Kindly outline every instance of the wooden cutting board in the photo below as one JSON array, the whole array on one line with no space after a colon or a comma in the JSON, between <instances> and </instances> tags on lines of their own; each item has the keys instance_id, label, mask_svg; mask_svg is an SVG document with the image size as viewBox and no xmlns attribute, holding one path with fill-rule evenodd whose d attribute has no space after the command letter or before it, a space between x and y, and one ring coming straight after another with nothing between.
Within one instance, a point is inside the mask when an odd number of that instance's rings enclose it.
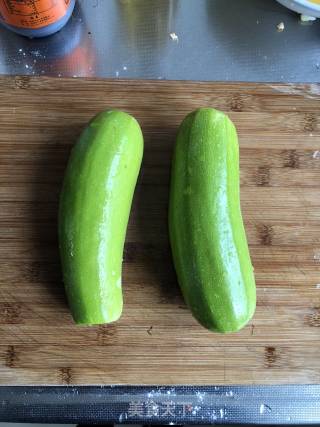
<instances>
[{"instance_id":1,"label":"wooden cutting board","mask_svg":"<svg viewBox=\"0 0 320 427\"><path fill-rule=\"evenodd\" d=\"M0 384L187 384L320 383L320 127L319 122L320 86L124 81L16 77L0 79L0 378ZM178 125L188 112L200 106L212 106L228 112L238 128L241 148L241 201L257 282L257 309L253 321L239 333L224 336L210 333L197 324L182 300L173 269L167 233L167 205L171 155ZM109 108L123 109L133 114L141 123L145 137L145 154L126 239L123 274L125 307L121 320L114 324L95 327L80 327L73 324L64 296L57 247L57 203L65 166L71 148L84 125L96 112Z\"/></svg>"}]
</instances>

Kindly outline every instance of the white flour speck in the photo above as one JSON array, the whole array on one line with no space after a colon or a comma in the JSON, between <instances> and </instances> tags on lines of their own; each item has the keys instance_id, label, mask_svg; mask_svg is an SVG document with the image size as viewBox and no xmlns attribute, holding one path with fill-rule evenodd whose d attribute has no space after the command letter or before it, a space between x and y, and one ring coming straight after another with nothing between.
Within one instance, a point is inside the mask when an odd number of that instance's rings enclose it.
<instances>
[{"instance_id":1,"label":"white flour speck","mask_svg":"<svg viewBox=\"0 0 320 427\"><path fill-rule=\"evenodd\" d=\"M175 32L172 32L169 34L171 39L176 42L180 41L179 40L179 38Z\"/></svg>"},{"instance_id":2,"label":"white flour speck","mask_svg":"<svg viewBox=\"0 0 320 427\"><path fill-rule=\"evenodd\" d=\"M272 411L271 407L263 403L260 406L260 414L265 414L263 413L270 412L268 413L272 412Z\"/></svg>"},{"instance_id":3,"label":"white flour speck","mask_svg":"<svg viewBox=\"0 0 320 427\"><path fill-rule=\"evenodd\" d=\"M201 393L202 392L198 391L197 390L196 395L198 399L198 400L202 402L204 398L205 392Z\"/></svg>"},{"instance_id":4,"label":"white flour speck","mask_svg":"<svg viewBox=\"0 0 320 427\"><path fill-rule=\"evenodd\" d=\"M33 50L30 52L33 56L38 57L42 57L42 55L40 51L41 50Z\"/></svg>"}]
</instances>

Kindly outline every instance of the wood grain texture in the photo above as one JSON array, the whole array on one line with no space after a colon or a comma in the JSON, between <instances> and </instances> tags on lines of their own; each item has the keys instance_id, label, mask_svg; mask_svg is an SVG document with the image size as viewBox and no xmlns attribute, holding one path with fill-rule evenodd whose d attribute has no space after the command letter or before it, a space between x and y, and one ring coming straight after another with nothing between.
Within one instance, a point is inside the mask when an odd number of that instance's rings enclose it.
<instances>
[{"instance_id":1,"label":"wood grain texture","mask_svg":"<svg viewBox=\"0 0 320 427\"><path fill-rule=\"evenodd\" d=\"M320 383L320 146L319 85L282 85L115 81L10 77L0 80L0 384L187 384ZM171 154L178 125L188 112L200 106L212 106L228 112L239 130L241 162L241 201L258 287L257 311L251 323L239 333L223 336L210 333L198 325L183 302L174 274L167 234L167 209ZM63 291L58 254L56 225L58 200L64 170L70 150L86 122L97 112L107 108L120 108L132 113L141 123L145 137L145 154L129 225L125 247L123 277L125 306L121 320L115 324L92 327L77 327L72 322Z\"/></svg>"}]
</instances>

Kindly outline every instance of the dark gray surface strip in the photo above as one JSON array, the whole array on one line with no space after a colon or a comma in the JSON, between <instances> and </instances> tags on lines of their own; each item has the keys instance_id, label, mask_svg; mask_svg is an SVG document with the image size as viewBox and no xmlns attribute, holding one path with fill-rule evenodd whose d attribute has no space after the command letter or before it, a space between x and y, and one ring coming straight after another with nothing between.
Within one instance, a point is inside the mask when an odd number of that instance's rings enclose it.
<instances>
[{"instance_id":1,"label":"dark gray surface strip","mask_svg":"<svg viewBox=\"0 0 320 427\"><path fill-rule=\"evenodd\" d=\"M0 387L0 421L29 422L86 423L100 423L179 424L206 424L210 423L229 424L315 424L320 423L320 386L312 385L302 386L276 386L184 387L123 387L119 386L49 387Z\"/></svg>"}]
</instances>

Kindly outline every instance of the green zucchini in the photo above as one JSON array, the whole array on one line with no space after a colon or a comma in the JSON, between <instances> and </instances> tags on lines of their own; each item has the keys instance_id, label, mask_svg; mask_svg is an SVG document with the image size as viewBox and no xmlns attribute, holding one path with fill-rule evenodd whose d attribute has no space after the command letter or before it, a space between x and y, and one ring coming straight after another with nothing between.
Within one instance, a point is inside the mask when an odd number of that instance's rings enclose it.
<instances>
[{"instance_id":1,"label":"green zucchini","mask_svg":"<svg viewBox=\"0 0 320 427\"><path fill-rule=\"evenodd\" d=\"M121 316L123 302L121 286L121 277L123 249L133 195L142 160L143 150L143 138L139 123L131 116L121 111L112 110L99 113L86 127L72 151L66 170L60 201L59 216L59 238L63 277L69 304L75 322L81 324L97 324L108 323L116 320Z\"/></svg>"},{"instance_id":2,"label":"green zucchini","mask_svg":"<svg viewBox=\"0 0 320 427\"><path fill-rule=\"evenodd\" d=\"M187 116L180 127L176 143L172 167L169 209L169 231L174 263L182 293L195 318L206 328L220 333L235 332L242 328L254 314L256 301L256 294L254 276L240 208L239 173L239 150L236 130L230 119L222 112L209 108L200 108Z\"/></svg>"}]
</instances>

